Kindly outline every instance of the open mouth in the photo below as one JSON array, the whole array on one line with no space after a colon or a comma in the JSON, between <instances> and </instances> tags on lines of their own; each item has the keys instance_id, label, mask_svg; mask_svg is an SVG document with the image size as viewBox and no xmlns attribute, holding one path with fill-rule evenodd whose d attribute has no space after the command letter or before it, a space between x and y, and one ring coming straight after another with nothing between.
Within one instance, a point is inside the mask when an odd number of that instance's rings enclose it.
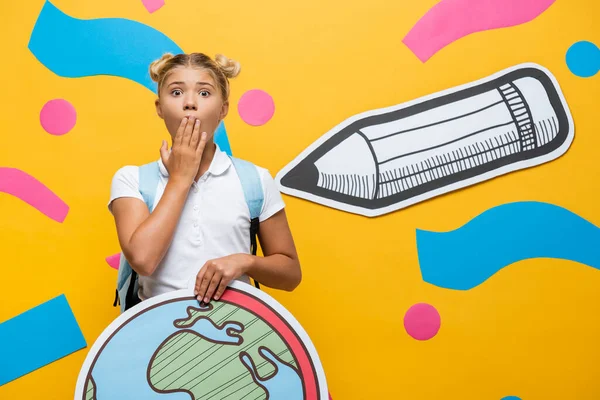
<instances>
[{"instance_id":1,"label":"open mouth","mask_svg":"<svg viewBox=\"0 0 600 400\"><path fill-rule=\"evenodd\" d=\"M351 117L321 137L277 174L276 179L282 192L332 207L367 216L381 215L447 192L487 180L499 175L547 162L564 154L572 142L574 133L572 119L565 100L556 81L549 71L534 64L522 64L478 81L396 106L367 112Z\"/></svg>"}]
</instances>

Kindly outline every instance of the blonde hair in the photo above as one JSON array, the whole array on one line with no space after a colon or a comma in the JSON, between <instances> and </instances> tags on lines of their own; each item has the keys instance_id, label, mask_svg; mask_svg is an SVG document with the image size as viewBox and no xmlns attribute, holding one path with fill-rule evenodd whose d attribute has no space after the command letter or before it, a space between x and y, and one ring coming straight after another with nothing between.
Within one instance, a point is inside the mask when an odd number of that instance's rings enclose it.
<instances>
[{"instance_id":1,"label":"blonde hair","mask_svg":"<svg viewBox=\"0 0 600 400\"><path fill-rule=\"evenodd\" d=\"M149 69L151 79L158 83L158 94L160 97L160 91L167 77L172 69L180 66L197 68L207 70L210 74L219 88L224 101L228 101L230 90L229 83L229 79L237 76L240 72L240 63L221 54L216 54L214 61L208 56L202 53L180 54L174 55L170 53L166 53L159 59L152 62Z\"/></svg>"}]
</instances>

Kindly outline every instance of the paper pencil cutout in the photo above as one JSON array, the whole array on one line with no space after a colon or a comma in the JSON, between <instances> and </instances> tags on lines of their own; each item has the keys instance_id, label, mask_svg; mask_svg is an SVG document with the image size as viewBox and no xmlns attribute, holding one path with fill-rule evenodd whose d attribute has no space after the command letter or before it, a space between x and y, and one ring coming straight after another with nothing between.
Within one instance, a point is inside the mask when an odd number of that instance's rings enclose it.
<instances>
[{"instance_id":1,"label":"paper pencil cutout","mask_svg":"<svg viewBox=\"0 0 600 400\"><path fill-rule=\"evenodd\" d=\"M371 217L391 212L439 195L484 181L511 172L541 164L555 159L565 153L573 140L574 126L566 101L554 76L545 68L535 64L528 63L512 67L477 81L440 92L396 106L366 112L347 119L321 137L281 170L275 178L282 192L334 208Z\"/></svg>"}]
</instances>

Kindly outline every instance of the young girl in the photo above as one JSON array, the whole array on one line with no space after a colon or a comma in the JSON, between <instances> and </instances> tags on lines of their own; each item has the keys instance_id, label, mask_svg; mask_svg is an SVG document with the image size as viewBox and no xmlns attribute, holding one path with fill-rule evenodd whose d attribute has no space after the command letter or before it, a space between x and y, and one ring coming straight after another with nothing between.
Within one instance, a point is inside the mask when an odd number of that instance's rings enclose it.
<instances>
[{"instance_id":1,"label":"young girl","mask_svg":"<svg viewBox=\"0 0 600 400\"><path fill-rule=\"evenodd\" d=\"M219 54L214 60L200 53L174 55L167 54L150 65L151 78L158 84L158 98L155 103L157 114L163 120L172 140L171 150L163 140L158 161L161 175L156 194L155 207L150 213L139 191L138 166L125 166L118 170L112 181L109 208L114 217L119 241L124 255L139 276L139 298L143 300L169 291L188 288L195 278L195 294L199 300L208 303L212 299L219 300L231 280L239 280L249 283L248 276L271 288L293 291L301 281L301 270L293 239L288 224L281 195L267 169L258 167L264 194L264 203L261 211L258 237L265 257L250 255L250 227L249 212L240 181L231 160L213 141L214 133L219 124L227 115L229 107L229 79L239 75L240 64Z\"/></svg>"}]
</instances>

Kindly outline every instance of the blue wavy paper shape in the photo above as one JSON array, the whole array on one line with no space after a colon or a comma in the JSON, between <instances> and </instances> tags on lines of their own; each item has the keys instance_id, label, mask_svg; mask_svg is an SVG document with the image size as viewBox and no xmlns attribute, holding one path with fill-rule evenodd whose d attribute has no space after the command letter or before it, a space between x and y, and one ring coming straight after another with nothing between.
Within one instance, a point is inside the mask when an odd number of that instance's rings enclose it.
<instances>
[{"instance_id":1,"label":"blue wavy paper shape","mask_svg":"<svg viewBox=\"0 0 600 400\"><path fill-rule=\"evenodd\" d=\"M449 232L436 232L417 230L417 248L421 272L424 281L440 287L458 290L468 290L479 285L503 268L518 261L534 258L551 258L571 260L600 270L600 228L567 209L551 204L539 202L515 202L491 208L457 229Z\"/></svg>"},{"instance_id":2,"label":"blue wavy paper shape","mask_svg":"<svg viewBox=\"0 0 600 400\"><path fill-rule=\"evenodd\" d=\"M0 324L0 386L18 378L66 356L87 346L85 339L68 303L65 295L61 295Z\"/></svg>"},{"instance_id":3,"label":"blue wavy paper shape","mask_svg":"<svg viewBox=\"0 0 600 400\"><path fill-rule=\"evenodd\" d=\"M77 19L65 14L50 2L46 1L39 15L31 35L28 47L31 52L44 66L61 77L74 78L98 75L109 75L128 79L144 86L153 92L157 93L157 84L150 79L149 69L150 63L167 52L175 54L184 52L177 44L160 31L138 22L121 18ZM231 155L231 150L224 124L222 122L215 134L215 141L221 149Z\"/></svg>"},{"instance_id":4,"label":"blue wavy paper shape","mask_svg":"<svg viewBox=\"0 0 600 400\"><path fill-rule=\"evenodd\" d=\"M28 47L34 56L45 66L53 72L62 77L84 77L96 75L110 75L129 79L142 85L156 93L157 84L150 79L149 66L152 61L160 57L167 51L175 54L184 52L179 46L164 34L146 25L135 21L119 18L104 18L84 20L71 17L61 11L47 0L42 9L32 32Z\"/></svg>"}]
</instances>

